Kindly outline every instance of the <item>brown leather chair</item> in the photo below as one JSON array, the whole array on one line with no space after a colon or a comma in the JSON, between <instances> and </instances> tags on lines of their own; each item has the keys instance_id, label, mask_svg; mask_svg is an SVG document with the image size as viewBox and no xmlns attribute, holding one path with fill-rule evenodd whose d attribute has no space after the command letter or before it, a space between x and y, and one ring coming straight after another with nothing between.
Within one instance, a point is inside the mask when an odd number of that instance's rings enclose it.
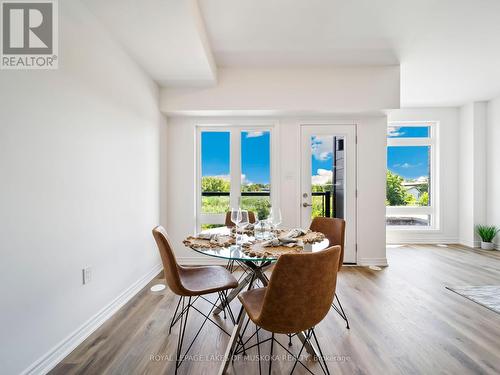
<instances>
[{"instance_id":1,"label":"brown leather chair","mask_svg":"<svg viewBox=\"0 0 500 375\"><path fill-rule=\"evenodd\" d=\"M169 327L169 335L173 326L180 320L178 345L177 346L177 357L175 374L182 363L181 357L185 357L207 320L211 321L227 334L230 334L213 321L209 317L219 301L224 309L224 317L226 308L234 324L234 317L229 306L227 298L226 291L236 287L238 283L234 276L224 268L219 266L210 266L190 267L180 266L177 262L165 229L160 226L156 226L152 231L160 253L164 269L164 275L167 283L172 292L180 297ZM181 356L181 353L188 316L191 308L203 315L205 319L185 353ZM199 297L212 304L212 308L208 314L204 314L201 310L192 306ZM202 296L211 293L218 293L218 297L215 303Z\"/></svg>"},{"instance_id":2,"label":"brown leather chair","mask_svg":"<svg viewBox=\"0 0 500 375\"><path fill-rule=\"evenodd\" d=\"M235 225L231 220L231 211L227 211L229 212L226 212L225 222L225 226L230 228L235 226ZM252 224L256 222L256 217L254 212L252 211L248 211L248 213L249 223Z\"/></svg>"},{"instance_id":3,"label":"brown leather chair","mask_svg":"<svg viewBox=\"0 0 500 375\"><path fill-rule=\"evenodd\" d=\"M329 241L329 245L339 245L341 248L340 260L338 270L340 270L343 264L344 256L345 230L345 220L338 218L315 217L310 225L310 229L314 231L323 233ZM332 304L332 308L345 320L347 329L350 329L348 319L341 304L337 294L335 294L335 298Z\"/></svg>"},{"instance_id":4,"label":"brown leather chair","mask_svg":"<svg viewBox=\"0 0 500 375\"><path fill-rule=\"evenodd\" d=\"M294 370L304 347L313 339L320 352L320 358L323 371L329 375L329 372L313 328L328 314L336 290L337 273L341 250L341 246L334 246L325 250L313 253L285 254L279 258L273 271L267 287L254 289L244 292L238 296L250 320L257 325L257 345L259 345L258 332L261 328L271 333L271 359L275 342L296 359L292 371ZM303 344L297 357L278 341L274 339L274 334L299 335ZM241 313L230 343L235 342L234 336L240 337L239 344L234 346L228 358L232 358L234 354L238 354L238 350L245 351L243 338L239 334L239 328L243 322ZM272 360L269 364L269 373L271 373ZM227 368L226 364L222 369L223 374Z\"/></svg>"}]
</instances>

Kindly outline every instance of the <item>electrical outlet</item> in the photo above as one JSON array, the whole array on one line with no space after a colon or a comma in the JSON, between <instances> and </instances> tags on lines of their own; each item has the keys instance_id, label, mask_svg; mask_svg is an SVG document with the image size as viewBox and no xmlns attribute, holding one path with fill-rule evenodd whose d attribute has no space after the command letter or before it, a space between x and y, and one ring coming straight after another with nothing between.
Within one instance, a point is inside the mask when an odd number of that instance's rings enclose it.
<instances>
[{"instance_id":1,"label":"electrical outlet","mask_svg":"<svg viewBox=\"0 0 500 375\"><path fill-rule=\"evenodd\" d=\"M91 267L87 267L83 269L82 268L83 283L84 285L90 283L92 279L92 272Z\"/></svg>"}]
</instances>

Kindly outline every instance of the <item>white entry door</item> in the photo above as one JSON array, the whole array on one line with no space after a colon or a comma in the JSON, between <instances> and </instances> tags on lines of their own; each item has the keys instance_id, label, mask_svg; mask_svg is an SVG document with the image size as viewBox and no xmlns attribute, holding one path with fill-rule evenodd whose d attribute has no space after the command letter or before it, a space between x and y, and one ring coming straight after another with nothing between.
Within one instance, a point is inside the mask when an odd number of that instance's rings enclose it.
<instances>
[{"instance_id":1,"label":"white entry door","mask_svg":"<svg viewBox=\"0 0 500 375\"><path fill-rule=\"evenodd\" d=\"M312 218L318 216L343 218L346 222L345 251L344 263L356 263L356 129L355 125L301 125L301 195L300 199L301 215L301 225L306 228L310 225Z\"/></svg>"}]
</instances>

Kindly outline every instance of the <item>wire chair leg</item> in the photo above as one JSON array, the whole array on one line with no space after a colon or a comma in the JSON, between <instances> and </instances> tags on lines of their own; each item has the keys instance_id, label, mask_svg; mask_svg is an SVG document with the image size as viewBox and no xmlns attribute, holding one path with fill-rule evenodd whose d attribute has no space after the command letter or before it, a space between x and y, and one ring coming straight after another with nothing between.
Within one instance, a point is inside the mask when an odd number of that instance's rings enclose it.
<instances>
[{"instance_id":1,"label":"wire chair leg","mask_svg":"<svg viewBox=\"0 0 500 375\"><path fill-rule=\"evenodd\" d=\"M248 317L247 316L247 321L243 329L242 333L240 333L240 338L239 336L240 342L241 347L242 345L242 353L245 357L247 355L245 347L245 343L243 339L244 337L244 335L250 322L250 318Z\"/></svg>"},{"instance_id":2,"label":"wire chair leg","mask_svg":"<svg viewBox=\"0 0 500 375\"><path fill-rule=\"evenodd\" d=\"M261 361L260 346L259 333L258 335L259 330L257 326L255 326L256 330L257 349L258 353L258 358L259 374L260 375L262 374L261 365Z\"/></svg>"},{"instance_id":3,"label":"wire chair leg","mask_svg":"<svg viewBox=\"0 0 500 375\"><path fill-rule=\"evenodd\" d=\"M189 297L188 302L187 310L186 311L184 316L184 314L181 316L179 330L179 334L177 352L176 365L175 374L177 374L178 369L182 363L183 359L183 357L181 360L181 355L182 347L184 339L185 331L187 323L191 301L191 297ZM184 301L185 297L182 297L182 312L184 309Z\"/></svg>"},{"instance_id":4,"label":"wire chair leg","mask_svg":"<svg viewBox=\"0 0 500 375\"><path fill-rule=\"evenodd\" d=\"M290 375L292 375L298 363L299 363L301 354L305 347L306 343L310 338L310 332L309 330L299 352L295 359L295 360L294 364L290 373Z\"/></svg>"},{"instance_id":5,"label":"wire chair leg","mask_svg":"<svg viewBox=\"0 0 500 375\"><path fill-rule=\"evenodd\" d=\"M222 291L221 293L225 302L226 306L227 307L230 318L233 324L236 324L236 320L232 311L231 306L230 308L230 303L228 299L226 291Z\"/></svg>"},{"instance_id":6,"label":"wire chair leg","mask_svg":"<svg viewBox=\"0 0 500 375\"><path fill-rule=\"evenodd\" d=\"M339 299L337 294L335 292L334 300L332 304L332 308L339 314L346 323L346 328L349 329L350 329L349 322L344 310ZM335 304L335 300L336 300L338 304L338 308Z\"/></svg>"},{"instance_id":7,"label":"wire chair leg","mask_svg":"<svg viewBox=\"0 0 500 375\"><path fill-rule=\"evenodd\" d=\"M323 362L324 368L324 370L322 366L323 371L326 375L330 375L330 373L324 356L322 352L321 347L318 340L313 327L312 329L311 329L311 330L314 340L319 351L321 356L320 361Z\"/></svg>"},{"instance_id":8,"label":"wire chair leg","mask_svg":"<svg viewBox=\"0 0 500 375\"><path fill-rule=\"evenodd\" d=\"M223 318L225 319L227 318L226 311L227 306L225 301L223 297L221 292L218 292L219 298L219 299L221 302L221 304L223 312Z\"/></svg>"},{"instance_id":9,"label":"wire chair leg","mask_svg":"<svg viewBox=\"0 0 500 375\"><path fill-rule=\"evenodd\" d=\"M270 351L269 364L268 375L271 375L272 361L273 351L274 337L274 333L272 333L271 338L271 347Z\"/></svg>"},{"instance_id":10,"label":"wire chair leg","mask_svg":"<svg viewBox=\"0 0 500 375\"><path fill-rule=\"evenodd\" d=\"M177 306L173 315L171 321L169 328L169 335L171 334L172 326L173 328L177 312L181 303L181 301L183 297L179 297L179 300Z\"/></svg>"}]
</instances>

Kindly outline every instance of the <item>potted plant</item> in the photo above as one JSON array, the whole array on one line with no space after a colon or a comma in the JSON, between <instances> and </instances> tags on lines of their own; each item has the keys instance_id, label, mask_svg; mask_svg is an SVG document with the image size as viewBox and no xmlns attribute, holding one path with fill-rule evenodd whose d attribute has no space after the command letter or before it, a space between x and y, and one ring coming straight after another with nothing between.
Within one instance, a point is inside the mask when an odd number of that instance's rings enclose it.
<instances>
[{"instance_id":1,"label":"potted plant","mask_svg":"<svg viewBox=\"0 0 500 375\"><path fill-rule=\"evenodd\" d=\"M493 242L493 240L498 232L500 231L500 228L499 228L495 226L481 225L477 225L476 228L477 232L481 239L481 248L483 249L490 250L494 249L495 245Z\"/></svg>"}]
</instances>

